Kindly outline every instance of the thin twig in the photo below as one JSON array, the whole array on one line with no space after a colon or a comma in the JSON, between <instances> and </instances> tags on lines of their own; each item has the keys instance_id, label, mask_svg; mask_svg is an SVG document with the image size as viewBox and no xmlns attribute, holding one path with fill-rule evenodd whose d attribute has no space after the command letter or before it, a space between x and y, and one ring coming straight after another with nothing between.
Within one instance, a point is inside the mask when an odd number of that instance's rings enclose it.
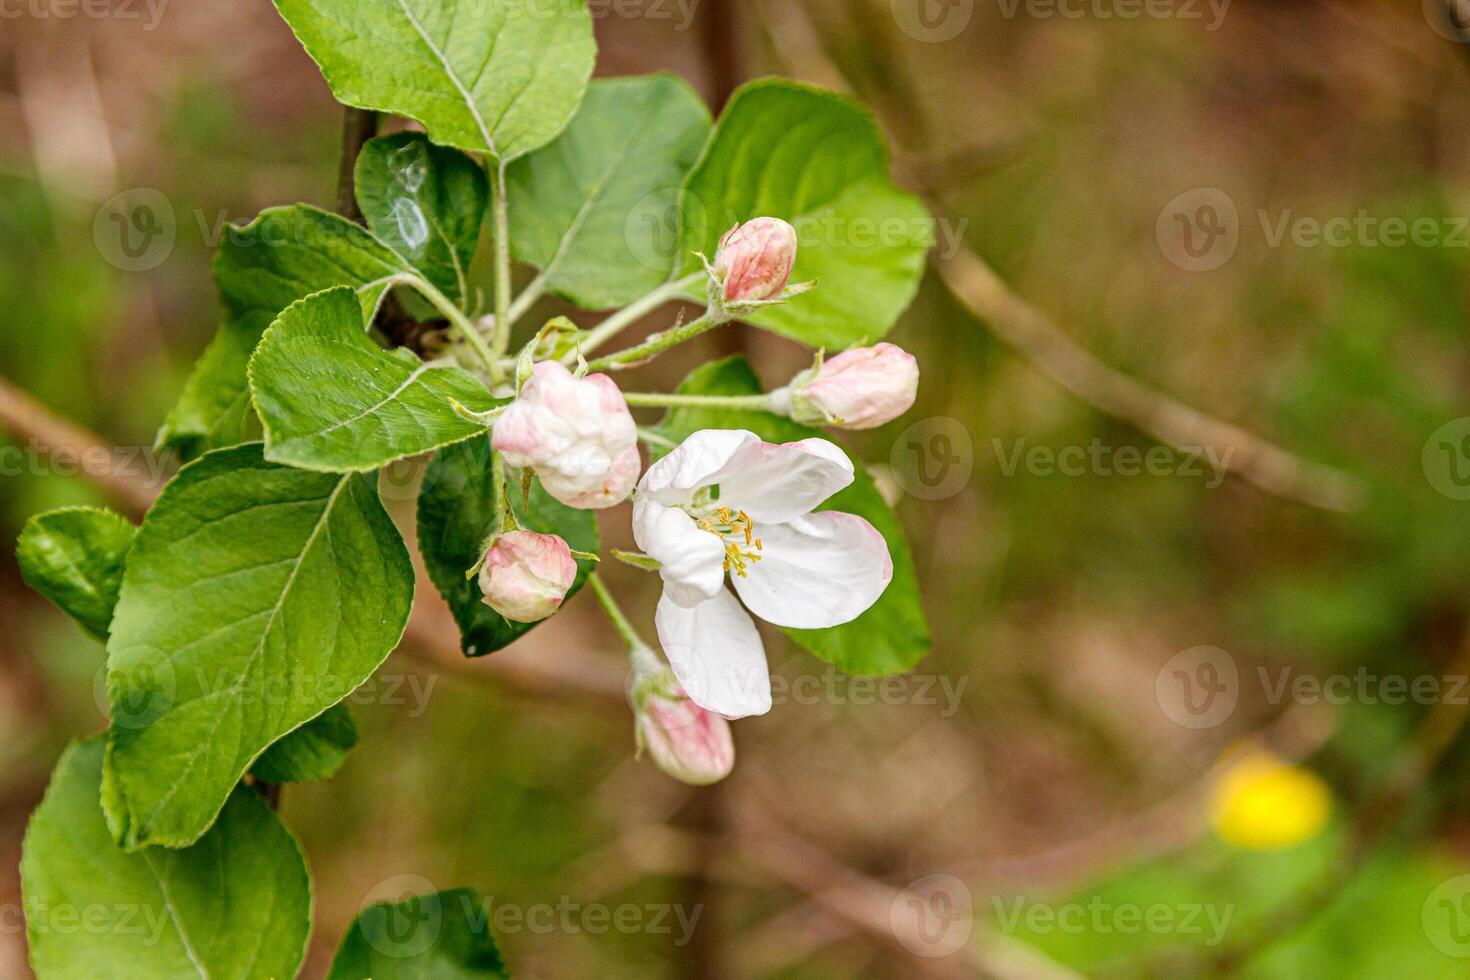
<instances>
[{"instance_id":1,"label":"thin twig","mask_svg":"<svg viewBox=\"0 0 1470 980\"><path fill-rule=\"evenodd\" d=\"M1193 450L1213 449L1207 456L1225 470L1274 495L1332 511L1349 513L1362 507L1367 492L1357 478L1327 466L1307 461L1233 424L1214 418L1175 400L1102 363L1069 337L1052 319L1012 293L988 265L971 251L960 250L951 258L934 260L937 270L955 298L1017 352L1067 390L1104 413L1128 423L1168 445Z\"/></svg>"},{"instance_id":2,"label":"thin twig","mask_svg":"<svg viewBox=\"0 0 1470 980\"><path fill-rule=\"evenodd\" d=\"M376 135L379 123L379 115L376 111L345 107L344 111L342 145L339 161L336 212L350 221L361 224L364 218L357 201L355 191L355 167L363 146Z\"/></svg>"},{"instance_id":3,"label":"thin twig","mask_svg":"<svg viewBox=\"0 0 1470 980\"><path fill-rule=\"evenodd\" d=\"M1224 472L1233 473L1267 493L1336 512L1351 512L1362 508L1368 494L1361 480L1347 473L1303 459L1235 425L1207 415L1141 383L1098 360L1049 317L1014 294L977 254L961 249L951 258L933 260L938 273L960 304L986 323L995 335L1066 390L1106 414L1124 421L1166 444L1190 451L1207 450ZM788 70L848 92L854 88L829 56L800 3L757 4L773 48ZM899 157L898 169L911 176L935 172L931 163ZM930 210L940 214L937 191L924 194Z\"/></svg>"},{"instance_id":4,"label":"thin twig","mask_svg":"<svg viewBox=\"0 0 1470 980\"><path fill-rule=\"evenodd\" d=\"M149 509L161 488L150 486L138 474L129 474L119 454L96 435L60 418L29 395L0 377L0 427L16 438L29 439L52 454L73 456L79 473L112 497L132 518L139 518Z\"/></svg>"}]
</instances>

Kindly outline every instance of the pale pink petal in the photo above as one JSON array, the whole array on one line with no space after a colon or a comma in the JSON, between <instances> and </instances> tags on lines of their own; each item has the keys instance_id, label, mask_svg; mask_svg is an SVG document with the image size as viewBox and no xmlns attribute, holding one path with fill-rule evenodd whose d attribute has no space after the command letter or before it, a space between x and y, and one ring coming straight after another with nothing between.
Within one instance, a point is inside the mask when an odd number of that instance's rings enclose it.
<instances>
[{"instance_id":1,"label":"pale pink petal","mask_svg":"<svg viewBox=\"0 0 1470 980\"><path fill-rule=\"evenodd\" d=\"M694 490L710 485L713 479L731 459L745 447L759 444L759 437L745 430L701 430L691 435L646 471L638 487L640 497L650 497L666 504L688 504Z\"/></svg>"},{"instance_id":2,"label":"pale pink petal","mask_svg":"<svg viewBox=\"0 0 1470 980\"><path fill-rule=\"evenodd\" d=\"M647 751L661 770L673 777L691 785L710 785L726 777L733 770L735 751L729 723L724 717L700 707L682 692L677 698L649 695L637 717L639 745Z\"/></svg>"},{"instance_id":3,"label":"pale pink petal","mask_svg":"<svg viewBox=\"0 0 1470 980\"><path fill-rule=\"evenodd\" d=\"M666 594L660 600L655 617L660 643L682 686L696 704L732 719L768 713L772 704L769 672L762 643L753 621L732 594L722 589L715 597L692 608L681 607Z\"/></svg>"},{"instance_id":4,"label":"pale pink petal","mask_svg":"<svg viewBox=\"0 0 1470 980\"><path fill-rule=\"evenodd\" d=\"M762 540L761 560L749 566L747 577L733 576L733 584L752 613L771 623L791 628L818 629L853 621L878 600L892 578L893 566L885 538L866 520L853 514L828 511L801 517L787 524L756 528Z\"/></svg>"},{"instance_id":5,"label":"pale pink petal","mask_svg":"<svg viewBox=\"0 0 1470 980\"><path fill-rule=\"evenodd\" d=\"M689 607L705 602L723 590L725 549L720 537L698 528L694 520L682 510L663 506L640 495L634 505L633 528L635 539L641 549L659 562L666 595L679 605Z\"/></svg>"},{"instance_id":6,"label":"pale pink petal","mask_svg":"<svg viewBox=\"0 0 1470 980\"><path fill-rule=\"evenodd\" d=\"M792 443L778 444L759 442L745 444L712 479L720 485L720 502L747 513L760 526L771 523L783 523L810 512L830 497L854 482L854 467L844 452L830 441L814 438Z\"/></svg>"}]
</instances>

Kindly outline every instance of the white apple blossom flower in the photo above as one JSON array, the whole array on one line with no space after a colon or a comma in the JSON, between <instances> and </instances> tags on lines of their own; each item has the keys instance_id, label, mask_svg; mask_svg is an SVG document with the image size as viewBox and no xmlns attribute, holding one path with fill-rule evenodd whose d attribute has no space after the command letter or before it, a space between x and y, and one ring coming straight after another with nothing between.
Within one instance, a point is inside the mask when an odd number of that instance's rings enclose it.
<instances>
[{"instance_id":1,"label":"white apple blossom flower","mask_svg":"<svg viewBox=\"0 0 1470 980\"><path fill-rule=\"evenodd\" d=\"M513 467L532 467L548 493L563 504L580 509L606 509L624 501L636 483L641 465L635 423L618 386L604 373L578 378L557 361L538 362L516 400L494 424L492 444Z\"/></svg>"},{"instance_id":2,"label":"white apple blossom flower","mask_svg":"<svg viewBox=\"0 0 1470 980\"><path fill-rule=\"evenodd\" d=\"M826 628L854 620L877 600L891 580L893 567L885 539L867 520L853 514L812 510L853 481L854 468L842 449L818 438L777 445L744 430L704 430L694 434L645 472L635 497L633 527L640 548L659 563L664 589L655 618L661 645L683 687L697 704L733 719L767 712L771 705L770 681L762 643L750 615L724 586L727 571L744 605L759 617L779 626L807 629Z\"/></svg>"}]
</instances>

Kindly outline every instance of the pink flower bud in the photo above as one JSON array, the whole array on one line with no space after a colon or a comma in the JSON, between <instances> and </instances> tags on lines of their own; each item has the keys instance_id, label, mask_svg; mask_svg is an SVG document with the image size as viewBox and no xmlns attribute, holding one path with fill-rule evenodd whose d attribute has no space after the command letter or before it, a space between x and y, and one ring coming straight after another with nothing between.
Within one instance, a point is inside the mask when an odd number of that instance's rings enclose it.
<instances>
[{"instance_id":1,"label":"pink flower bud","mask_svg":"<svg viewBox=\"0 0 1470 980\"><path fill-rule=\"evenodd\" d=\"M557 361L539 361L515 401L495 423L491 443L513 467L532 467L547 491L560 502L579 509L603 509L617 505L628 497L640 474L641 467L635 422L619 389L608 375L596 374L579 379Z\"/></svg>"},{"instance_id":2,"label":"pink flower bud","mask_svg":"<svg viewBox=\"0 0 1470 980\"><path fill-rule=\"evenodd\" d=\"M734 766L734 747L729 722L723 717L700 707L688 698L669 670L655 680L646 681L635 690L636 733L640 750L646 750L659 768L669 776L691 785L701 786L716 783L728 776Z\"/></svg>"},{"instance_id":3,"label":"pink flower bud","mask_svg":"<svg viewBox=\"0 0 1470 980\"><path fill-rule=\"evenodd\" d=\"M724 283L724 300L728 303L777 299L785 289L790 279L798 251L798 236L793 226L778 218L760 217L734 227L722 238L713 264L716 273Z\"/></svg>"},{"instance_id":4,"label":"pink flower bud","mask_svg":"<svg viewBox=\"0 0 1470 980\"><path fill-rule=\"evenodd\" d=\"M568 545L561 537L525 531L514 531L498 536L490 549L478 577L485 603L513 622L531 623L546 619L558 610L577 575L577 566Z\"/></svg>"},{"instance_id":5,"label":"pink flower bud","mask_svg":"<svg viewBox=\"0 0 1470 980\"><path fill-rule=\"evenodd\" d=\"M791 413L793 418L804 423L833 425L849 429L875 428L899 417L913 405L917 395L919 372L916 358L894 345L882 342L873 347L852 349L825 361L815 373L809 371L793 383Z\"/></svg>"}]
</instances>

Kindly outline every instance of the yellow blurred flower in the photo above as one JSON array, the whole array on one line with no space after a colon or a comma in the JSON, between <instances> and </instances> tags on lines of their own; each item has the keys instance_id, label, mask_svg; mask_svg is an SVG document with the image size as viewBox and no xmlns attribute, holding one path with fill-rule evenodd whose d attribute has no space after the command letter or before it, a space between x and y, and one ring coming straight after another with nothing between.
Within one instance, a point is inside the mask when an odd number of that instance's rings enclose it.
<instances>
[{"instance_id":1,"label":"yellow blurred flower","mask_svg":"<svg viewBox=\"0 0 1470 980\"><path fill-rule=\"evenodd\" d=\"M1215 784L1209 804L1210 821L1217 834L1228 843L1241 849L1265 851L1287 848L1311 839L1323 829L1331 812L1331 794L1325 782L1312 771L1291 765L1273 754L1262 750L1250 750L1232 763Z\"/></svg>"}]
</instances>

